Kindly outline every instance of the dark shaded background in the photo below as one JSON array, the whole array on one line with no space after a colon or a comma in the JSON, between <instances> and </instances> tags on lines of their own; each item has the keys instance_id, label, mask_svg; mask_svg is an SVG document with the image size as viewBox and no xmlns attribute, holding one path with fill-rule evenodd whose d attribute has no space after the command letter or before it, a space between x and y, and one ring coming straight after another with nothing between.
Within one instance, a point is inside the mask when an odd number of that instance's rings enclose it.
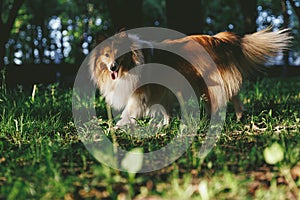
<instances>
[{"instance_id":1,"label":"dark shaded background","mask_svg":"<svg viewBox=\"0 0 300 200\"><path fill-rule=\"evenodd\" d=\"M165 27L177 30L186 34L214 34L221 31L232 31L242 35L247 33L251 33L268 26L272 24L275 29L290 27L295 38L292 49L286 55L279 58L274 62L274 66L269 69L269 76L286 76L299 75L300 55L299 34L300 0L229 0L225 1L217 0L189 0L185 1L179 0L77 0L70 1L58 0L41 1L37 0L0 0L1 17L0 22L0 67L5 70L6 75L4 78L10 88L19 85L31 85L37 83L47 84L57 82L63 85L71 85L78 69L83 60L97 42L104 35L109 36L124 28L129 29L138 27L149 26Z\"/></svg>"}]
</instances>

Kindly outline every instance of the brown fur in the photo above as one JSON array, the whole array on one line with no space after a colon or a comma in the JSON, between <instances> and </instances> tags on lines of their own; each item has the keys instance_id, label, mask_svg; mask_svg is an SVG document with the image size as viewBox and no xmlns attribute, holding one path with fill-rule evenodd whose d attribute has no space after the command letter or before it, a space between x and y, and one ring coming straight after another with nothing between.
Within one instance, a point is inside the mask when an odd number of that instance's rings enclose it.
<instances>
[{"instance_id":1,"label":"brown fur","mask_svg":"<svg viewBox=\"0 0 300 200\"><path fill-rule=\"evenodd\" d=\"M232 100L238 121L242 117L243 105L239 99L238 94L244 78L257 73L268 59L278 53L287 49L291 39L287 29L273 32L269 28L258 32L241 37L229 32L223 32L213 36L203 35L194 35L174 40L168 40L158 43L142 41L138 37L121 32L115 39L109 41L100 48L96 48L92 53L90 58L90 67L91 77L94 82L99 88L101 93L109 104L116 109L124 109L121 119L116 125L124 125L130 123L135 123L134 119L142 117L149 114L149 108L153 105L159 103L165 108L160 110L164 116L164 124L168 123L171 112L169 109L169 102L174 100L172 94L162 87L150 85L141 87L131 95L130 91L139 83L140 77L136 74L132 74L128 73L129 70L138 65L145 63L146 58L151 58L147 61L164 64L177 70L188 79L198 96L206 95L208 112L215 113L223 105ZM131 52L121 56L118 58L119 66L117 79L112 80L111 73L108 69L118 56L118 45L124 43L132 48ZM156 47L168 46L178 48L194 60L197 66L193 66L186 61L168 52L157 49ZM210 62L205 58L205 54L194 53L198 52L192 44L194 41L201 45L210 56L212 60L216 65L218 71L211 70ZM225 96L225 100L221 100L214 84L214 81L219 79L220 74L224 84ZM148 50L139 50L139 48L148 48Z\"/></svg>"}]
</instances>

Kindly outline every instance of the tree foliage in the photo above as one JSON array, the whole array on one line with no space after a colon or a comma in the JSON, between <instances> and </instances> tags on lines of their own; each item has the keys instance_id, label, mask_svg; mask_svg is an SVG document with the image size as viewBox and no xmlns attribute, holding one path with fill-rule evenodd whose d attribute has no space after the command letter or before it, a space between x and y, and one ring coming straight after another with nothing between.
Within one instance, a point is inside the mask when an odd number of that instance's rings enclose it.
<instances>
[{"instance_id":1,"label":"tree foliage","mask_svg":"<svg viewBox=\"0 0 300 200\"><path fill-rule=\"evenodd\" d=\"M111 35L121 28L133 28L143 26L157 26L173 28L188 33L200 33L213 34L224 30L231 31L241 34L248 33L273 24L275 28L287 26L294 27L293 32L295 36L299 38L299 15L300 3L296 0L261 0L249 1L229 0L225 1L217 0L210 1L204 0L197 0L189 2L173 0L132 0L128 1L118 0L51 0L47 1L31 0L0 0L1 17L0 22L1 35L0 40L0 61L4 57L5 64L38 63L80 63L92 47L93 40L100 34ZM286 9L282 6L286 4Z\"/></svg>"}]
</instances>

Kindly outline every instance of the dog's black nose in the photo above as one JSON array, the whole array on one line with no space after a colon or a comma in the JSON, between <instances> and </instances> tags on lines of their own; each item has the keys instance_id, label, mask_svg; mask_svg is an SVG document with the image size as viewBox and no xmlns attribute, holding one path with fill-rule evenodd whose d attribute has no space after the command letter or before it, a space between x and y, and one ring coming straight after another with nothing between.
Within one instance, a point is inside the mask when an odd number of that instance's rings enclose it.
<instances>
[{"instance_id":1,"label":"dog's black nose","mask_svg":"<svg viewBox=\"0 0 300 200\"><path fill-rule=\"evenodd\" d=\"M112 71L116 71L118 67L117 68L117 63L113 63L110 67L111 72Z\"/></svg>"}]
</instances>

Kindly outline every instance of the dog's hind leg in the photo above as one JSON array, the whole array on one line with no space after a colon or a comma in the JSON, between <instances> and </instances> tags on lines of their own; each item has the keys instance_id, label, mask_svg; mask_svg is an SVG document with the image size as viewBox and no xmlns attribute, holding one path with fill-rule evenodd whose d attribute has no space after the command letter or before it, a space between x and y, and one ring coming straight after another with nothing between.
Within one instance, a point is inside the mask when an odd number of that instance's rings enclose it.
<instances>
[{"instance_id":1,"label":"dog's hind leg","mask_svg":"<svg viewBox=\"0 0 300 200\"><path fill-rule=\"evenodd\" d=\"M236 95L234 95L231 100L233 104L235 110L237 121L241 121L240 120L242 117L244 109L243 103L242 103L238 94Z\"/></svg>"}]
</instances>

